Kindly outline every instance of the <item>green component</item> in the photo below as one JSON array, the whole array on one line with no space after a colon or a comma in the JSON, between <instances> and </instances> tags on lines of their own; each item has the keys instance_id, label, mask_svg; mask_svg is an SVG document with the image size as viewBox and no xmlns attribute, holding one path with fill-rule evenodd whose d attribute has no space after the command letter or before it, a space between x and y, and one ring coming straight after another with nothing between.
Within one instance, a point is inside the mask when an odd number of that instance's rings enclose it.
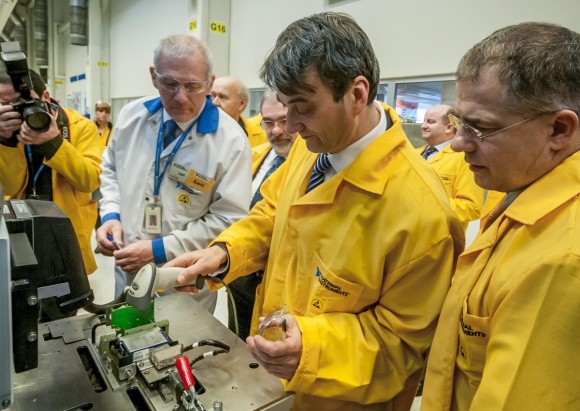
<instances>
[{"instance_id":1,"label":"green component","mask_svg":"<svg viewBox=\"0 0 580 411\"><path fill-rule=\"evenodd\" d=\"M111 312L110 318L112 327L125 331L134 328L153 323L154 321L154 303L152 302L144 312L132 306L127 306L116 309Z\"/></svg>"}]
</instances>

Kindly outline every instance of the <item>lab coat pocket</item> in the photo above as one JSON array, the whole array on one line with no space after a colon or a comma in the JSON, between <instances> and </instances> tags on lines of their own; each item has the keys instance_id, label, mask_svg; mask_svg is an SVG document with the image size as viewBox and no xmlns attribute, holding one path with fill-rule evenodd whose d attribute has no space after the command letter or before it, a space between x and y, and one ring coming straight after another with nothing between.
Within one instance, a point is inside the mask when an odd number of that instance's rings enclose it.
<instances>
[{"instance_id":1,"label":"lab coat pocket","mask_svg":"<svg viewBox=\"0 0 580 411\"><path fill-rule=\"evenodd\" d=\"M447 192L452 195L455 183L456 176L451 174L442 173L441 175L440 173L440 178L442 181Z\"/></svg>"},{"instance_id":2,"label":"lab coat pocket","mask_svg":"<svg viewBox=\"0 0 580 411\"><path fill-rule=\"evenodd\" d=\"M363 285L352 282L340 277L332 272L315 252L312 262L311 270L313 274L309 292L304 294L308 299L308 305L306 309L306 316L312 316L323 313L334 312L357 312L359 308L360 297L364 289Z\"/></svg>"},{"instance_id":3,"label":"lab coat pocket","mask_svg":"<svg viewBox=\"0 0 580 411\"><path fill-rule=\"evenodd\" d=\"M167 203L169 208L172 212L191 217L195 217L209 205L209 194L200 191L181 183L176 183L175 191L173 195L175 197L172 201Z\"/></svg>"},{"instance_id":4,"label":"lab coat pocket","mask_svg":"<svg viewBox=\"0 0 580 411\"><path fill-rule=\"evenodd\" d=\"M479 317L474 315L468 314L467 299L463 303L463 308L460 320L459 341L459 350L457 359L459 367L469 376L472 383L478 385L480 380L485 362L487 346L489 341L489 317Z\"/></svg>"}]
</instances>

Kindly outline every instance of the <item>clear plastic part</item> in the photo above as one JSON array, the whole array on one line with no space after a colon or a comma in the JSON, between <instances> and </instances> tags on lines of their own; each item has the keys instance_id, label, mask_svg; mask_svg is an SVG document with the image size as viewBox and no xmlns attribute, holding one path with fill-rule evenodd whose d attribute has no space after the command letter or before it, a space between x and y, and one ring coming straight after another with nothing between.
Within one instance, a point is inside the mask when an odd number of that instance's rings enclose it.
<instances>
[{"instance_id":1,"label":"clear plastic part","mask_svg":"<svg viewBox=\"0 0 580 411\"><path fill-rule=\"evenodd\" d=\"M281 341L285 339L286 335L286 320L283 316L288 313L288 312L285 306L280 309L274 311L264 318L259 327L258 331L259 335L270 341Z\"/></svg>"}]
</instances>

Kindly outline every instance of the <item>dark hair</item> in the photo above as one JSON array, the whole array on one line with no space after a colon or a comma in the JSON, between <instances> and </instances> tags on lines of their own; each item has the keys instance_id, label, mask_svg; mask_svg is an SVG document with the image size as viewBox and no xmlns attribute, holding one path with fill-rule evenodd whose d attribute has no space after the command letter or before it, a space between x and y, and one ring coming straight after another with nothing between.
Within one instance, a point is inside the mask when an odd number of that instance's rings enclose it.
<instances>
[{"instance_id":1,"label":"dark hair","mask_svg":"<svg viewBox=\"0 0 580 411\"><path fill-rule=\"evenodd\" d=\"M29 68L30 79L32 83L31 85L27 78L24 79L31 89L35 91L35 92L40 98L44 92L47 88L45 83L40 74L33 70ZM0 65L0 84L6 84L13 85L12 81L4 65Z\"/></svg>"},{"instance_id":2,"label":"dark hair","mask_svg":"<svg viewBox=\"0 0 580 411\"><path fill-rule=\"evenodd\" d=\"M496 75L503 87L500 104L505 110L529 116L535 114L568 108L576 112L580 112L580 34L560 26L547 23L528 22L510 26L498 30L471 48L460 61L456 74L458 81L478 82L483 72Z\"/></svg>"},{"instance_id":3,"label":"dark hair","mask_svg":"<svg viewBox=\"0 0 580 411\"><path fill-rule=\"evenodd\" d=\"M306 80L306 75L311 72L315 72L323 83L331 89L335 101L340 101L356 76L363 75L369 81L369 94L367 103L371 104L375 98L379 80L380 71L379 64L368 37L351 16L342 13L324 12L301 19L292 23L280 34L273 49L267 57L260 71L260 77L270 87L286 95L291 95L300 90L314 92Z\"/></svg>"}]
</instances>

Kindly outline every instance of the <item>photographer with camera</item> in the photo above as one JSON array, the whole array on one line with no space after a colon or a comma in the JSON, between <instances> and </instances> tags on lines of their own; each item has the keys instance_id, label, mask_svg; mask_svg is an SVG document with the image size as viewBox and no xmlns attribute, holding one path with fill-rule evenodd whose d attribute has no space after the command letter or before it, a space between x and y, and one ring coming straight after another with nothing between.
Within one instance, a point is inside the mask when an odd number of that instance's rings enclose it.
<instances>
[{"instance_id":1,"label":"photographer with camera","mask_svg":"<svg viewBox=\"0 0 580 411\"><path fill-rule=\"evenodd\" d=\"M90 242L90 238L97 215L96 203L91 199L91 195L99 186L100 163L103 150L96 125L74 110L62 107L51 97L41 76L33 70L26 70L19 82L7 63L7 67L0 63L0 135L0 182L4 187L7 197L20 199L31 198L55 202L70 219L75 231L82 253L87 275L94 272L96 265Z\"/></svg>"}]
</instances>

